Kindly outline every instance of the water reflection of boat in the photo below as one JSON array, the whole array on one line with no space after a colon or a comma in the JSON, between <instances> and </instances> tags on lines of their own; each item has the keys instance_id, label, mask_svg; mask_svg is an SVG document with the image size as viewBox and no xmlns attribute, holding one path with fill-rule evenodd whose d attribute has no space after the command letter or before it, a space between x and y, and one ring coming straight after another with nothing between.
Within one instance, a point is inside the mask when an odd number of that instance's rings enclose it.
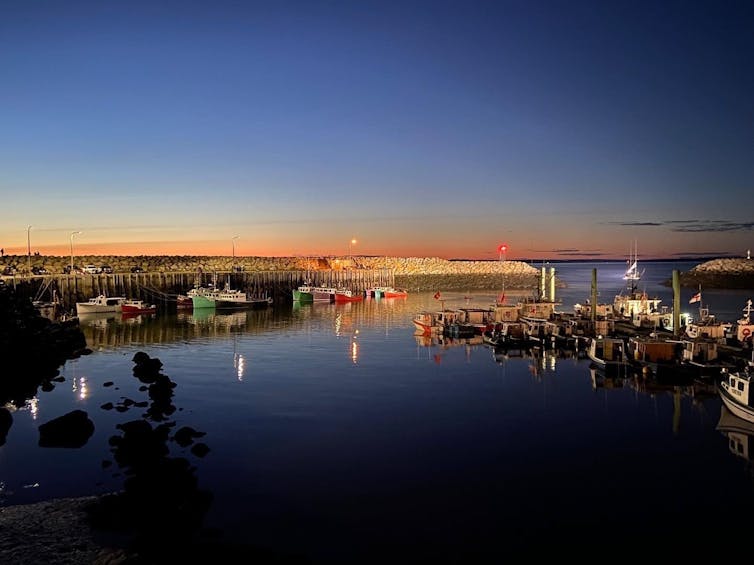
<instances>
[{"instance_id":1,"label":"water reflection of boat","mask_svg":"<svg viewBox=\"0 0 754 565\"><path fill-rule=\"evenodd\" d=\"M607 374L604 369L591 362L589 368L593 390L602 389L619 389L624 387L625 379L625 375Z\"/></svg>"},{"instance_id":2,"label":"water reflection of boat","mask_svg":"<svg viewBox=\"0 0 754 565\"><path fill-rule=\"evenodd\" d=\"M720 417L716 429L722 433L728 440L728 447L730 452L734 455L750 463L754 462L754 423L736 416L724 405L722 405Z\"/></svg>"},{"instance_id":3,"label":"water reflection of boat","mask_svg":"<svg viewBox=\"0 0 754 565\"><path fill-rule=\"evenodd\" d=\"M80 325L103 329L115 322L116 318L121 316L121 312L79 313L77 317Z\"/></svg>"},{"instance_id":4,"label":"water reflection of boat","mask_svg":"<svg viewBox=\"0 0 754 565\"><path fill-rule=\"evenodd\" d=\"M241 327L246 325L247 319L247 314L246 310L235 311L224 313L219 313L212 309L201 308L193 311L192 315L188 316L187 319L191 324L206 326L235 327Z\"/></svg>"},{"instance_id":5,"label":"water reflection of boat","mask_svg":"<svg viewBox=\"0 0 754 565\"><path fill-rule=\"evenodd\" d=\"M467 345L483 345L483 339L481 335L477 335L470 337L459 338L447 336L441 333L427 333L421 330L416 330L414 335L417 345L424 347L431 347L435 346L444 347L449 347Z\"/></svg>"}]
</instances>

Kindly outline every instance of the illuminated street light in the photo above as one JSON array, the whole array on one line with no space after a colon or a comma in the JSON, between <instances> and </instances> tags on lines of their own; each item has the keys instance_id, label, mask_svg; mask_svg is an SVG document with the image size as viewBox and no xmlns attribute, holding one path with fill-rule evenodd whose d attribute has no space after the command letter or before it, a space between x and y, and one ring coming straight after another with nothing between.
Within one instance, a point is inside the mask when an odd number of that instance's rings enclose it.
<instances>
[{"instance_id":1,"label":"illuminated street light","mask_svg":"<svg viewBox=\"0 0 754 565\"><path fill-rule=\"evenodd\" d=\"M70 233L70 274L73 274L73 239L75 235L83 233L80 231L74 231Z\"/></svg>"},{"instance_id":2,"label":"illuminated street light","mask_svg":"<svg viewBox=\"0 0 754 565\"><path fill-rule=\"evenodd\" d=\"M349 263L353 264L352 263L352 245L355 245L357 242L358 241L354 238L350 240L349 245Z\"/></svg>"},{"instance_id":3,"label":"illuminated street light","mask_svg":"<svg viewBox=\"0 0 754 565\"><path fill-rule=\"evenodd\" d=\"M30 242L30 231L32 227L33 226L29 225L27 227L27 258L28 270L30 274L31 272L31 263Z\"/></svg>"}]
</instances>

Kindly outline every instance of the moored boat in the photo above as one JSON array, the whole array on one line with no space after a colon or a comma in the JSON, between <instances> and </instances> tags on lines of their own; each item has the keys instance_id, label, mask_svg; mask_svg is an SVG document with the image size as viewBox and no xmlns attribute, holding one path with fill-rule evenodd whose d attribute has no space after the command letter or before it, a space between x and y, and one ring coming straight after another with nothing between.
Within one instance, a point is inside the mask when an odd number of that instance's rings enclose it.
<instances>
[{"instance_id":1,"label":"moored boat","mask_svg":"<svg viewBox=\"0 0 754 565\"><path fill-rule=\"evenodd\" d=\"M252 296L246 292L236 289L231 289L229 283L226 282L225 289L212 294L209 298L213 300L216 308L265 308L272 304L272 299L266 296L260 297Z\"/></svg>"},{"instance_id":2,"label":"moored boat","mask_svg":"<svg viewBox=\"0 0 754 565\"><path fill-rule=\"evenodd\" d=\"M308 284L301 285L297 288L293 290L293 298L294 302L306 303L313 302L314 299L313 290L314 287Z\"/></svg>"},{"instance_id":3,"label":"moored boat","mask_svg":"<svg viewBox=\"0 0 754 565\"><path fill-rule=\"evenodd\" d=\"M214 296L219 291L213 287L196 286L187 292L187 296L191 297L193 309L208 308L214 308L215 306Z\"/></svg>"},{"instance_id":4,"label":"moored boat","mask_svg":"<svg viewBox=\"0 0 754 565\"><path fill-rule=\"evenodd\" d=\"M144 314L155 313L157 309L157 305L147 303L142 300L126 300L121 307L122 314Z\"/></svg>"},{"instance_id":5,"label":"moored boat","mask_svg":"<svg viewBox=\"0 0 754 565\"><path fill-rule=\"evenodd\" d=\"M407 290L396 288L389 286L380 286L376 287L371 287L364 292L368 296L378 298L406 298L408 294Z\"/></svg>"},{"instance_id":6,"label":"moored boat","mask_svg":"<svg viewBox=\"0 0 754 565\"><path fill-rule=\"evenodd\" d=\"M121 312L123 303L127 300L126 297L110 297L102 294L95 297L91 298L86 302L76 302L76 310L77 314L107 313L114 312Z\"/></svg>"},{"instance_id":7,"label":"moored boat","mask_svg":"<svg viewBox=\"0 0 754 565\"><path fill-rule=\"evenodd\" d=\"M624 352L626 346L625 342L622 338L601 336L597 336L590 339L586 352L586 354L593 363L603 370L618 369L623 368L627 366L626 359Z\"/></svg>"},{"instance_id":8,"label":"moored boat","mask_svg":"<svg viewBox=\"0 0 754 565\"><path fill-rule=\"evenodd\" d=\"M722 373L725 377L719 384L718 390L721 398L725 406L736 416L750 422L754 422L754 399L751 394L751 387L752 367L750 362L746 368L736 371L723 370Z\"/></svg>"},{"instance_id":9,"label":"moored boat","mask_svg":"<svg viewBox=\"0 0 754 565\"><path fill-rule=\"evenodd\" d=\"M335 300L336 289L332 287L312 287L312 291L313 301L317 302L321 302L325 301L330 302L336 301Z\"/></svg>"},{"instance_id":10,"label":"moored boat","mask_svg":"<svg viewBox=\"0 0 754 565\"><path fill-rule=\"evenodd\" d=\"M723 343L725 342L727 337L731 331L733 324L728 322L723 322L719 320L713 315L709 313L709 309L704 307L700 307L698 318L688 320L685 327L685 335L691 338L708 338L715 339Z\"/></svg>"},{"instance_id":11,"label":"moored boat","mask_svg":"<svg viewBox=\"0 0 754 565\"><path fill-rule=\"evenodd\" d=\"M447 309L436 311L425 311L417 313L412 320L416 329L429 333L443 333L448 326L457 323L459 316L459 311Z\"/></svg>"},{"instance_id":12,"label":"moored boat","mask_svg":"<svg viewBox=\"0 0 754 565\"><path fill-rule=\"evenodd\" d=\"M335 291L334 301L338 303L359 301L363 299L363 295L349 289L339 288Z\"/></svg>"},{"instance_id":13,"label":"moored boat","mask_svg":"<svg viewBox=\"0 0 754 565\"><path fill-rule=\"evenodd\" d=\"M650 315L660 312L660 307L661 299L657 297L651 297L644 291L640 291L634 284L630 284L626 293L622 292L615 296L613 304L613 313L620 318L624 318L633 319L637 316Z\"/></svg>"}]
</instances>

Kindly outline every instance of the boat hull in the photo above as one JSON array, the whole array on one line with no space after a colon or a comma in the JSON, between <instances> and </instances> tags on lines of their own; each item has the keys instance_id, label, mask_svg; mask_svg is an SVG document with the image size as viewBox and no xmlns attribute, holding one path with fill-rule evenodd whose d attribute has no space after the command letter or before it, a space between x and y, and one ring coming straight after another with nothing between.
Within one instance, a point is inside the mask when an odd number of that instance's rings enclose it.
<instances>
[{"instance_id":1,"label":"boat hull","mask_svg":"<svg viewBox=\"0 0 754 565\"><path fill-rule=\"evenodd\" d=\"M123 303L127 301L125 297L113 297L99 296L84 303L76 303L76 310L77 314L118 313L122 311Z\"/></svg>"},{"instance_id":2,"label":"boat hull","mask_svg":"<svg viewBox=\"0 0 754 565\"><path fill-rule=\"evenodd\" d=\"M193 295L192 298L192 305L194 309L211 308L215 308L215 300L209 296L201 295Z\"/></svg>"},{"instance_id":3,"label":"boat hull","mask_svg":"<svg viewBox=\"0 0 754 565\"><path fill-rule=\"evenodd\" d=\"M226 300L218 297L215 301L215 308L226 309L233 308L262 309L268 307L271 303L271 299L253 299L251 298L243 300Z\"/></svg>"},{"instance_id":4,"label":"boat hull","mask_svg":"<svg viewBox=\"0 0 754 565\"><path fill-rule=\"evenodd\" d=\"M754 408L746 406L737 401L724 386L719 386L719 393L722 400L726 407L731 413L740 418L754 423Z\"/></svg>"},{"instance_id":5,"label":"boat hull","mask_svg":"<svg viewBox=\"0 0 754 565\"><path fill-rule=\"evenodd\" d=\"M310 292L297 289L293 289L293 300L297 302L304 303L308 303L313 302L314 298L313 294Z\"/></svg>"}]
</instances>

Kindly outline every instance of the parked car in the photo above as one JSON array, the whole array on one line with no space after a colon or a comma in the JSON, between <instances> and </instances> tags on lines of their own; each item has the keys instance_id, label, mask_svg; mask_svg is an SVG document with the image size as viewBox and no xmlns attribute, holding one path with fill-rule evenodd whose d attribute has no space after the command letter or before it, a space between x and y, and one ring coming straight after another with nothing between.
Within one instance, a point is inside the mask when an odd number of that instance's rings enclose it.
<instances>
[{"instance_id":1,"label":"parked car","mask_svg":"<svg viewBox=\"0 0 754 565\"><path fill-rule=\"evenodd\" d=\"M100 272L109 274L113 273L113 269L110 265L104 264L100 267Z\"/></svg>"},{"instance_id":2,"label":"parked car","mask_svg":"<svg viewBox=\"0 0 754 565\"><path fill-rule=\"evenodd\" d=\"M73 265L73 267L69 266L71 265L66 265L63 269L63 273L66 274L77 274L82 272L80 267L77 265Z\"/></svg>"},{"instance_id":3,"label":"parked car","mask_svg":"<svg viewBox=\"0 0 754 565\"><path fill-rule=\"evenodd\" d=\"M134 273L143 273L144 271L144 269L140 266L134 266L131 268L131 272Z\"/></svg>"},{"instance_id":4,"label":"parked car","mask_svg":"<svg viewBox=\"0 0 754 565\"><path fill-rule=\"evenodd\" d=\"M91 264L88 264L83 267L83 272L87 274L99 274L100 272L100 268L95 265Z\"/></svg>"},{"instance_id":5,"label":"parked car","mask_svg":"<svg viewBox=\"0 0 754 565\"><path fill-rule=\"evenodd\" d=\"M45 275L49 274L49 271L43 266L36 266L32 267L32 274L37 275Z\"/></svg>"},{"instance_id":6,"label":"parked car","mask_svg":"<svg viewBox=\"0 0 754 565\"><path fill-rule=\"evenodd\" d=\"M16 274L17 270L14 266L10 265L6 265L8 266L5 266L2 272L2 275L8 276Z\"/></svg>"}]
</instances>

